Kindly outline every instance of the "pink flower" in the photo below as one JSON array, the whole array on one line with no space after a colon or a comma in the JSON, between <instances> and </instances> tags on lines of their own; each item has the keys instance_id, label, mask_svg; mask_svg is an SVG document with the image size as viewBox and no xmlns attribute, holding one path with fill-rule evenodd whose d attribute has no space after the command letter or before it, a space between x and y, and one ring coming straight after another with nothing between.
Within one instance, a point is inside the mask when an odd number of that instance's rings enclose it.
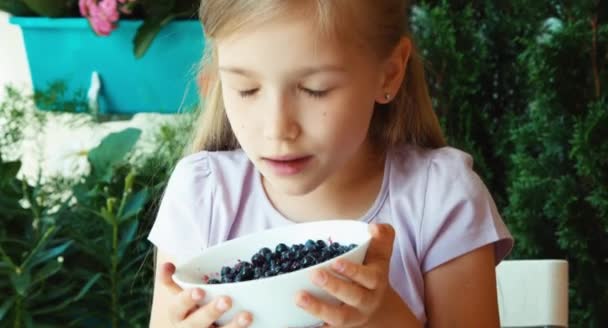
<instances>
[{"instance_id":1,"label":"pink flower","mask_svg":"<svg viewBox=\"0 0 608 328\"><path fill-rule=\"evenodd\" d=\"M98 35L107 36L115 29L116 25L106 20L96 17L91 17L90 20L89 20L94 30Z\"/></svg>"},{"instance_id":2,"label":"pink flower","mask_svg":"<svg viewBox=\"0 0 608 328\"><path fill-rule=\"evenodd\" d=\"M79 8L80 12L83 17L88 17L89 15L88 7L88 3L89 1L84 0L80 0L79 3Z\"/></svg>"},{"instance_id":3,"label":"pink flower","mask_svg":"<svg viewBox=\"0 0 608 328\"><path fill-rule=\"evenodd\" d=\"M127 14L131 12L136 0L79 0L79 7L81 15L87 18L94 31L99 35L107 36L117 27L117 23L120 18L120 12Z\"/></svg>"}]
</instances>

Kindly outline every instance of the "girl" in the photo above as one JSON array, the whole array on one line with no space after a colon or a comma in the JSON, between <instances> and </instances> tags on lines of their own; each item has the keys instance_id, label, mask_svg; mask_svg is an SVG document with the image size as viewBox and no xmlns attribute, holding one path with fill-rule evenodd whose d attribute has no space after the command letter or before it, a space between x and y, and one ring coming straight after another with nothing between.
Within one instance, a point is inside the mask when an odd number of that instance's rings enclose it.
<instances>
[{"instance_id":1,"label":"girl","mask_svg":"<svg viewBox=\"0 0 608 328\"><path fill-rule=\"evenodd\" d=\"M302 291L293 301L331 327L499 327L494 266L508 254L513 242L485 186L472 169L471 156L446 146L425 85L423 67L410 38L406 16L408 5L406 0L369 1L365 0L204 0L199 11L208 41L203 75L210 80L205 97L206 107L193 138L189 154L178 163L171 176L149 239L157 248L156 276L151 319L151 327L209 327L231 306L229 294L199 308L194 304L204 296L204 290L180 290L170 279L175 266L205 248L242 235L284 225L323 219L345 219L368 221L374 238L364 265L340 262L332 269L352 279L349 284L321 270L310 279L344 302L340 307L327 304ZM247 327L255 318L249 313L239 313L227 327Z\"/></svg>"}]
</instances>

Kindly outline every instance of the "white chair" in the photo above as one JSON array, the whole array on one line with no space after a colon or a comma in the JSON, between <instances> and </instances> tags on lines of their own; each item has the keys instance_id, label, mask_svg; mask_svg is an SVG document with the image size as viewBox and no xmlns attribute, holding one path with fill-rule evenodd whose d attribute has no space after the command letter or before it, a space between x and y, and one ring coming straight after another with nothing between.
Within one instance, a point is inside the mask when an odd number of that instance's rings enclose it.
<instances>
[{"instance_id":1,"label":"white chair","mask_svg":"<svg viewBox=\"0 0 608 328\"><path fill-rule=\"evenodd\" d=\"M564 260L508 260L500 263L496 268L497 278L498 298L501 327L568 327L568 262Z\"/></svg>"}]
</instances>

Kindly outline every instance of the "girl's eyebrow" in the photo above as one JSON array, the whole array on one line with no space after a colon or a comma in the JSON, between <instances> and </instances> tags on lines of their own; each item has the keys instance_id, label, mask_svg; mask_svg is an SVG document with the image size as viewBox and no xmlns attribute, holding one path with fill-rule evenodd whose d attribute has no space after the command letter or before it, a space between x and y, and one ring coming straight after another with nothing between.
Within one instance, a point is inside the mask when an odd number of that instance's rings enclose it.
<instances>
[{"instance_id":1,"label":"girl's eyebrow","mask_svg":"<svg viewBox=\"0 0 608 328\"><path fill-rule=\"evenodd\" d=\"M345 73L348 71L343 67L335 65L323 65L319 66L304 67L293 72L293 75L301 77L304 77L319 73L335 72L336 73ZM259 76L259 74L253 71L242 68L230 66L221 66L219 69L220 71L240 75L247 77L253 78Z\"/></svg>"}]
</instances>

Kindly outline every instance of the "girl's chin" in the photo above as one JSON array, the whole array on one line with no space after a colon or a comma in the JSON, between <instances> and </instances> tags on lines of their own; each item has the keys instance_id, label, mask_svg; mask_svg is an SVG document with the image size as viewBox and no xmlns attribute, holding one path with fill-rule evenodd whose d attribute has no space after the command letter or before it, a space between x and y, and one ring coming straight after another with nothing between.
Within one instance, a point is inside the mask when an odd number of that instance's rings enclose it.
<instances>
[{"instance_id":1,"label":"girl's chin","mask_svg":"<svg viewBox=\"0 0 608 328\"><path fill-rule=\"evenodd\" d=\"M318 187L318 184L313 182L310 178L304 175L298 176L291 176L287 177L281 176L274 176L271 174L263 174L264 184L266 189L271 188L273 192L284 194L291 196L303 196L310 193Z\"/></svg>"}]
</instances>

